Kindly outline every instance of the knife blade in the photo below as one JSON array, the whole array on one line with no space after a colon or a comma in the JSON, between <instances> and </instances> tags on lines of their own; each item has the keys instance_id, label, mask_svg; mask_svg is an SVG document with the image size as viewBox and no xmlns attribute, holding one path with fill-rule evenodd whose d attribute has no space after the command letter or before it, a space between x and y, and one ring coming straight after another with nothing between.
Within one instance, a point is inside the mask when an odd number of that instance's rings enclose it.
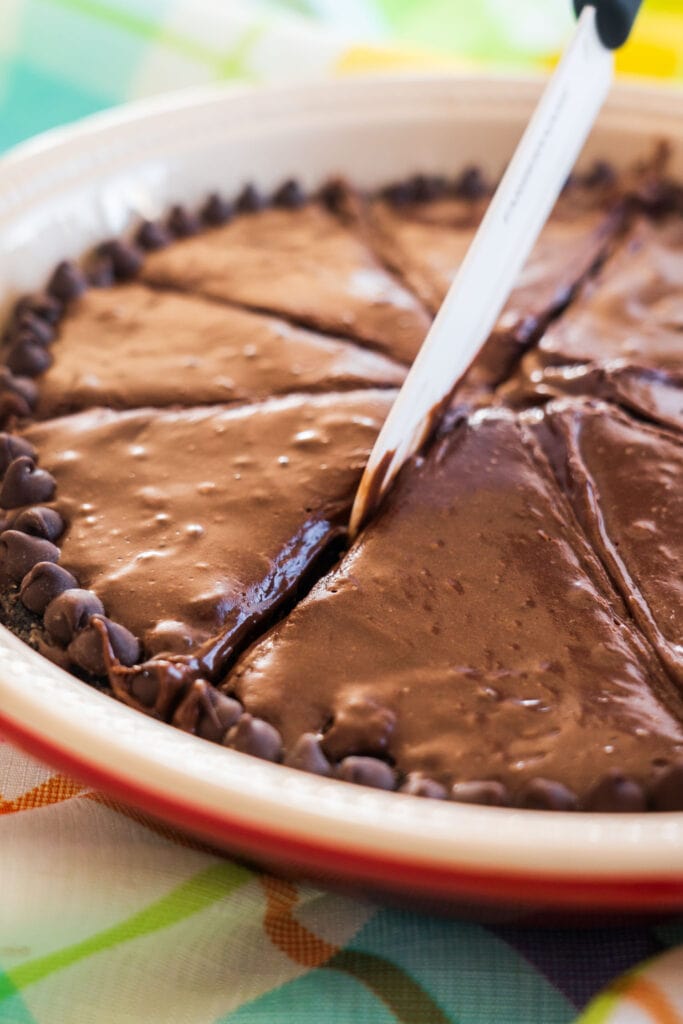
<instances>
[{"instance_id":1,"label":"knife blade","mask_svg":"<svg viewBox=\"0 0 683 1024\"><path fill-rule=\"evenodd\" d=\"M350 533L352 539L381 500L405 461L425 444L435 424L493 328L532 249L570 173L611 87L614 63L613 51L602 43L595 5L582 8L574 33L539 102L492 199L483 220L374 445L357 492L351 514ZM626 0L636 11L639 4Z\"/></svg>"}]
</instances>

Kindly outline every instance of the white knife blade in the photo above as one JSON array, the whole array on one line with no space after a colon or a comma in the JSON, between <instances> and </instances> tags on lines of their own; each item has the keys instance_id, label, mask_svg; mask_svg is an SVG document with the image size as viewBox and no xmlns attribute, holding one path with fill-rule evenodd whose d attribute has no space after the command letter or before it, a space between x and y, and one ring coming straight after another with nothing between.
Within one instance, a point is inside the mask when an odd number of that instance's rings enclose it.
<instances>
[{"instance_id":1,"label":"white knife blade","mask_svg":"<svg viewBox=\"0 0 683 1024\"><path fill-rule=\"evenodd\" d=\"M570 173L610 89L614 64L613 52L603 45L597 32L595 7L585 6L574 33L531 118L455 278L375 443L360 483L351 514L350 531L352 539L379 502L405 461L422 447L433 429L435 417L448 401L488 337Z\"/></svg>"}]
</instances>

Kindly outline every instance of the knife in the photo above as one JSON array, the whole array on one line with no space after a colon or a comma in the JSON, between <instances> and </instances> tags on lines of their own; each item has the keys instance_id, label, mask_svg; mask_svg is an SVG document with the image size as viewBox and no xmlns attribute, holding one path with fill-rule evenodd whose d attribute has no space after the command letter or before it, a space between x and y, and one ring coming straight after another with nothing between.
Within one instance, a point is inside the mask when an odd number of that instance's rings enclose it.
<instances>
[{"instance_id":1,"label":"knife","mask_svg":"<svg viewBox=\"0 0 683 1024\"><path fill-rule=\"evenodd\" d=\"M589 3L573 0L579 23L531 118L453 282L375 443L359 486L351 513L350 534L352 539L377 506L406 460L424 446L458 385L488 337L570 173L611 87L614 64L613 50L626 41L642 0L599 0Z\"/></svg>"}]
</instances>

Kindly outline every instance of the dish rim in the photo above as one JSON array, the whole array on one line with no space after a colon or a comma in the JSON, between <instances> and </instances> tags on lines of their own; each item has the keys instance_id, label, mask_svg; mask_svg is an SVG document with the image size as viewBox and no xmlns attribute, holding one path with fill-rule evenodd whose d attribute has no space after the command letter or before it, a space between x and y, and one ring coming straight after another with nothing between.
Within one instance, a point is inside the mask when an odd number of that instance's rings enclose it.
<instances>
[{"instance_id":1,"label":"dish rim","mask_svg":"<svg viewBox=\"0 0 683 1024\"><path fill-rule=\"evenodd\" d=\"M25 749L132 804L238 852L353 882L434 894L508 900L552 906L683 907L683 812L627 815L546 812L464 806L357 787L256 760L173 729L123 705L62 671L0 626L0 730ZM468 75L359 77L315 84L315 98L310 83L276 87L208 86L140 101L94 115L74 125L57 128L15 147L0 162L0 194L43 161L67 167L70 154L86 151L93 142L179 113L228 111L237 104L293 110L304 95L317 116L328 107L340 114L362 96L374 95L378 110L397 102L390 90L424 103L437 94L446 102L457 92L495 99L504 89L505 103L529 106L540 87L540 78L476 77ZM619 85L609 105L616 124L634 112L651 125L669 122L683 144L683 93L669 88L646 89Z\"/></svg>"}]
</instances>

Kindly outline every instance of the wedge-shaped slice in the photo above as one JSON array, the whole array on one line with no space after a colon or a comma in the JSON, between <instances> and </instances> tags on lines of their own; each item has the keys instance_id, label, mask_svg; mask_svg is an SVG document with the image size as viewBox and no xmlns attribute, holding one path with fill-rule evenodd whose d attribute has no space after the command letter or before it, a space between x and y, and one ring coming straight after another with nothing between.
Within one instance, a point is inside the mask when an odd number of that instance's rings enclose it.
<instances>
[{"instance_id":1,"label":"wedge-shaped slice","mask_svg":"<svg viewBox=\"0 0 683 1024\"><path fill-rule=\"evenodd\" d=\"M90 289L68 312L52 350L53 364L41 378L37 414L40 419L99 405L116 408L246 402L297 391L338 391L364 387L400 385L405 372L399 364L352 344L290 325L282 320L208 301L199 297L154 290L139 284L127 284L105 289Z\"/></svg>"},{"instance_id":2,"label":"wedge-shaped slice","mask_svg":"<svg viewBox=\"0 0 683 1024\"><path fill-rule=\"evenodd\" d=\"M412 788L422 775L441 785L496 782L488 797L533 803L541 790L550 806L590 805L592 786L612 768L644 780L658 759L674 759L683 751L680 700L653 653L619 613L620 606L553 479L552 472L522 425L508 414L478 413L435 446L426 461L409 464L372 524L336 570L318 584L296 609L245 655L223 687L238 696L248 711L273 723L283 735L289 758L296 763L304 734L322 734L321 748L331 761L369 755L389 760ZM360 771L356 762L341 773ZM471 787L454 795L473 795Z\"/></svg>"},{"instance_id":3,"label":"wedge-shaped slice","mask_svg":"<svg viewBox=\"0 0 683 1024\"><path fill-rule=\"evenodd\" d=\"M491 196L487 193L474 199L456 196L397 204L389 199L377 198L369 203L367 209L367 222L372 240L386 263L392 267L421 299L427 308L436 314L477 230Z\"/></svg>"},{"instance_id":4,"label":"wedge-shaped slice","mask_svg":"<svg viewBox=\"0 0 683 1024\"><path fill-rule=\"evenodd\" d=\"M23 436L38 452L41 467L57 481L54 505L68 526L59 541L61 565L101 600L107 616L139 637L145 657L165 653L186 655L205 645L205 668L208 673L212 658L231 650L303 582L314 563L344 531L354 491L378 429L389 408L394 393L369 391L306 398L298 395L240 409L213 407L176 411L143 410L124 412L94 410L28 427Z\"/></svg>"},{"instance_id":5,"label":"wedge-shaped slice","mask_svg":"<svg viewBox=\"0 0 683 1024\"><path fill-rule=\"evenodd\" d=\"M621 207L613 200L605 205L598 200L604 196L603 190L574 186L568 188L549 219L499 320L496 328L470 374L470 382L495 384L504 379L525 346L568 301L574 290L601 258L622 221ZM433 313L437 312L485 212L488 198L467 199L454 197L431 202L417 202L396 206L378 199L369 206L369 234L383 257L409 285Z\"/></svg>"},{"instance_id":6,"label":"wedge-shaped slice","mask_svg":"<svg viewBox=\"0 0 683 1024\"><path fill-rule=\"evenodd\" d=\"M313 202L295 210L273 208L240 216L226 226L209 230L149 255L141 270L142 278L155 285L185 290L275 313L324 331L346 335L379 349L407 364L412 361L428 329L429 319L417 300L381 266L368 247L321 204Z\"/></svg>"},{"instance_id":7,"label":"wedge-shaped slice","mask_svg":"<svg viewBox=\"0 0 683 1024\"><path fill-rule=\"evenodd\" d=\"M549 406L541 429L558 476L585 530L640 627L658 651L671 676L683 687L683 466L683 444L675 435L635 422L610 405L564 401Z\"/></svg>"},{"instance_id":8,"label":"wedge-shaped slice","mask_svg":"<svg viewBox=\"0 0 683 1024\"><path fill-rule=\"evenodd\" d=\"M676 397L669 391L678 387L683 373L683 346L681 342L683 327L683 223L678 216L659 223L639 220L597 276L586 284L577 300L545 333L535 348L524 357L518 374L501 391L502 398L513 403L526 403L548 395L574 392L580 377L583 392L611 397L605 385L605 373L618 388L624 380L624 368L629 371L625 379L626 390L640 395L635 404L647 415L650 407L652 418L670 422L668 411ZM600 374L586 375L592 369L606 371ZM643 378L639 389L635 383L638 376Z\"/></svg>"},{"instance_id":9,"label":"wedge-shaped slice","mask_svg":"<svg viewBox=\"0 0 683 1024\"><path fill-rule=\"evenodd\" d=\"M674 371L683 369L683 348L680 343L683 320L683 298L681 292L683 277L683 221L676 217L659 224L643 219L636 223L613 257L604 266L599 275L587 284L571 309L546 332L533 355L541 363L559 365L586 363L601 360L622 359L642 366Z\"/></svg>"}]
</instances>

